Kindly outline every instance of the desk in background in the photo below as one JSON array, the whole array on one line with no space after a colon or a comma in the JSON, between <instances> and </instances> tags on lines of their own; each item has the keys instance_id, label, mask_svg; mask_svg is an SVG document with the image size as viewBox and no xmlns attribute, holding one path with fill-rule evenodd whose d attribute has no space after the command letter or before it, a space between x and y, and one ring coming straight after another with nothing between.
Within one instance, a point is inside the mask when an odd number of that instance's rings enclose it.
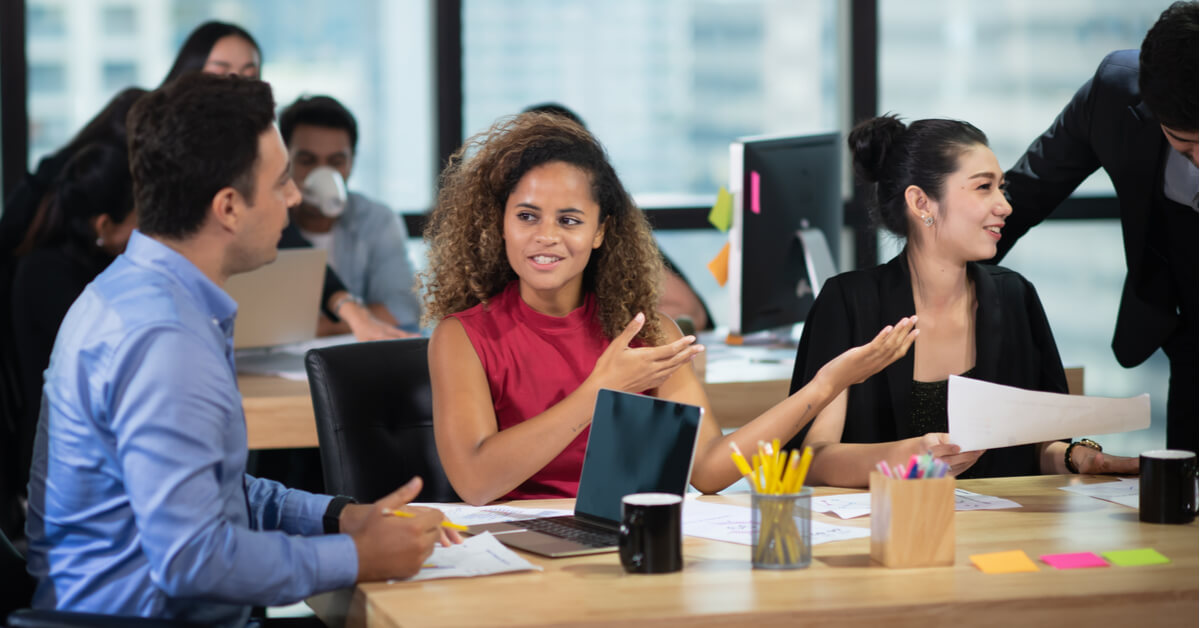
<instances>
[{"instance_id":1,"label":"desk in background","mask_svg":"<svg viewBox=\"0 0 1200 628\"><path fill-rule=\"evenodd\" d=\"M695 365L705 387L713 412L722 428L738 428L787 397L794 363L795 347L732 347L709 340L704 358ZM308 382L287 380L279 377L241 374L238 378L246 417L249 449L260 449L312 447L319 446ZM1065 368L1071 394L1083 394L1083 369L1079 367Z\"/></svg>"},{"instance_id":2,"label":"desk in background","mask_svg":"<svg viewBox=\"0 0 1200 628\"><path fill-rule=\"evenodd\" d=\"M714 347L709 351L719 357L705 360L696 366L702 378L707 375L705 386L714 414L722 427L731 428L743 425L786 397L790 382L794 349L770 350L760 347L734 348ZM308 383L271 376L239 374L238 379L246 417L249 449L269 449L319 446Z\"/></svg>"},{"instance_id":3,"label":"desk in background","mask_svg":"<svg viewBox=\"0 0 1200 628\"><path fill-rule=\"evenodd\" d=\"M557 560L521 553L544 570L475 578L390 584L374 583L312 597L308 603L329 626L626 626L772 626L776 625L865 626L1043 626L1118 625L1195 626L1197 617L1197 526L1142 524L1133 509L1056 489L1069 483L1107 481L1112 478L1081 476L1041 476L960 481L960 488L1017 501L1023 508L956 513L956 558L953 568L890 569L869 563L869 538L818 545L809 569L790 571L751 570L750 547L685 536L683 572L662 575L627 575L613 553ZM1114 567L1057 571L1036 560L1041 554L1138 548L1154 547L1172 560L1171 564L1142 567ZM1022 549L1042 568L1038 573L985 575L969 563L970 554ZM749 494L700 498L706 500L749 505ZM818 514L816 519L869 528L868 517L845 521ZM548 500L519 504L569 509L571 500ZM817 495L851 491L822 488Z\"/></svg>"}]
</instances>

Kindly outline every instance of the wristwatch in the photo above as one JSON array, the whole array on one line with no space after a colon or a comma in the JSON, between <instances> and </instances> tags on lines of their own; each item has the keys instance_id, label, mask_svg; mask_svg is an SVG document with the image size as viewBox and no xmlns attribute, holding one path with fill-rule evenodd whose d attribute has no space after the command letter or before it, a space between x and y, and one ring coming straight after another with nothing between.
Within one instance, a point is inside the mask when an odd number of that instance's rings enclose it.
<instances>
[{"instance_id":1,"label":"wristwatch","mask_svg":"<svg viewBox=\"0 0 1200 628\"><path fill-rule=\"evenodd\" d=\"M357 500L352 497L346 496L335 496L329 503L323 517L323 525L325 534L336 534L340 532L340 516L344 508L349 504L358 504Z\"/></svg>"},{"instance_id":2,"label":"wristwatch","mask_svg":"<svg viewBox=\"0 0 1200 628\"><path fill-rule=\"evenodd\" d=\"M1071 458L1072 451L1075 447L1080 445L1091 448L1099 452L1103 451L1102 446L1093 440L1084 438L1073 442L1068 445L1065 451L1064 458L1065 465L1068 471L1075 474L1079 473L1078 469L1074 464Z\"/></svg>"},{"instance_id":3,"label":"wristwatch","mask_svg":"<svg viewBox=\"0 0 1200 628\"><path fill-rule=\"evenodd\" d=\"M364 305L363 299L354 295L348 293L342 296L335 301L330 309L335 315L338 315L342 306L350 301L361 306Z\"/></svg>"}]
</instances>

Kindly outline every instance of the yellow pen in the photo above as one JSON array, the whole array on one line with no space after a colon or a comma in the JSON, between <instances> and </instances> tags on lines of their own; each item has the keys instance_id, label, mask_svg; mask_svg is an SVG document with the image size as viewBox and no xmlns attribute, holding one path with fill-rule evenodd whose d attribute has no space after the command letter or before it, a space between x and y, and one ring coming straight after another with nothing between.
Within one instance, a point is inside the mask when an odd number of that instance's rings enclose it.
<instances>
[{"instance_id":1,"label":"yellow pen","mask_svg":"<svg viewBox=\"0 0 1200 628\"><path fill-rule=\"evenodd\" d=\"M393 516L409 518L415 517L416 516L412 513L400 510L390 509L383 509L382 512L385 516ZM460 531L468 531L468 527L445 520L444 520L439 523L444 527Z\"/></svg>"}]
</instances>

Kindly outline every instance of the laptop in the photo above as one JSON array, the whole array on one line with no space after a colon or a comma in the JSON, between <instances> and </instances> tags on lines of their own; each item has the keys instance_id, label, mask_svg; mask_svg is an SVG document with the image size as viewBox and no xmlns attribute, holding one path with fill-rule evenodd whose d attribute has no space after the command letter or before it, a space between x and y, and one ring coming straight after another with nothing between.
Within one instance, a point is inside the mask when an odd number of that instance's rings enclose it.
<instances>
[{"instance_id":1,"label":"laptop","mask_svg":"<svg viewBox=\"0 0 1200 628\"><path fill-rule=\"evenodd\" d=\"M683 495L688 487L703 408L644 395L601 389L597 396L575 507L575 515L469 526L470 534L490 532L505 545L550 557L563 557L616 551L621 517L621 500L625 495L642 492L662 492Z\"/></svg>"},{"instance_id":2,"label":"laptop","mask_svg":"<svg viewBox=\"0 0 1200 628\"><path fill-rule=\"evenodd\" d=\"M223 289L239 304L234 336L234 349L269 347L306 341L315 338L326 263L326 251L314 248L280 249L275 261L250 272L231 276Z\"/></svg>"}]
</instances>

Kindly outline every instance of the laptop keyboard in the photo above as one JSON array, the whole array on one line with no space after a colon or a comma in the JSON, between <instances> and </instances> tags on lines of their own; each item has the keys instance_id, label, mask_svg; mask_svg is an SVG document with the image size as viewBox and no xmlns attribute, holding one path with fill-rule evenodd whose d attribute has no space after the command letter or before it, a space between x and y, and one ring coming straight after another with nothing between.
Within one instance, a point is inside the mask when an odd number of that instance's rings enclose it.
<instances>
[{"instance_id":1,"label":"laptop keyboard","mask_svg":"<svg viewBox=\"0 0 1200 628\"><path fill-rule=\"evenodd\" d=\"M617 532L584 522L569 516L563 516L519 521L517 524L529 530L545 533L553 536L570 540L589 547L609 547L618 545L619 537Z\"/></svg>"}]
</instances>

